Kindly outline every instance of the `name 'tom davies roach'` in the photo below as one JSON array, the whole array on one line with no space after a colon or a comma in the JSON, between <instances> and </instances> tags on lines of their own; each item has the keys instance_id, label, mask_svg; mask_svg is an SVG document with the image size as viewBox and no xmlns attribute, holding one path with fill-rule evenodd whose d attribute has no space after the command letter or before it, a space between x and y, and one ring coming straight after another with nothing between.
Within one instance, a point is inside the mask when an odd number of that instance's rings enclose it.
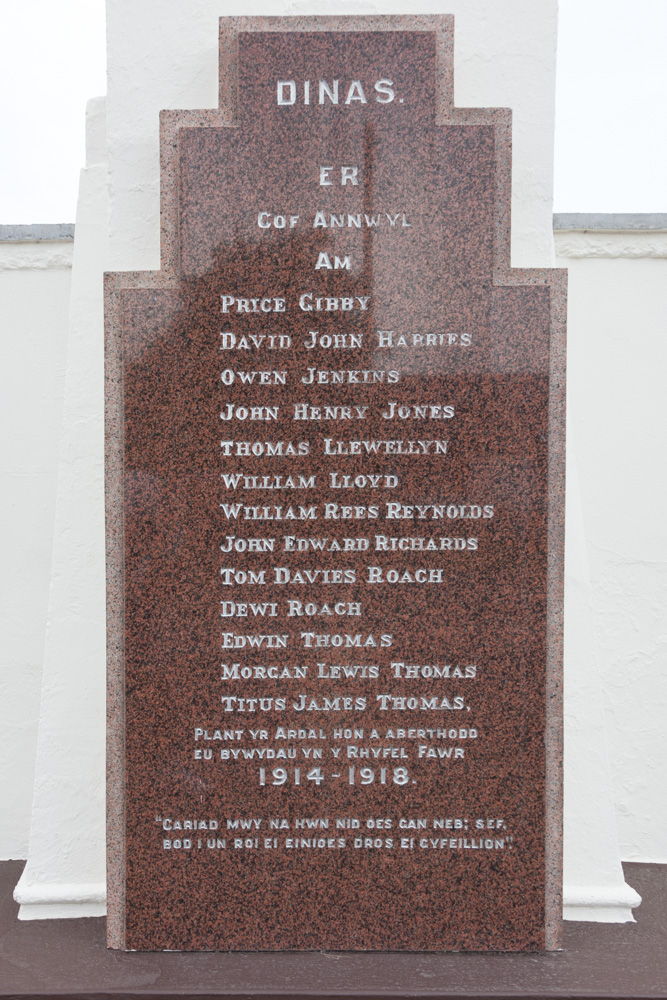
<instances>
[{"instance_id":1,"label":"name 'tom davies roach'","mask_svg":"<svg viewBox=\"0 0 667 1000\"><path fill-rule=\"evenodd\" d=\"M354 21L355 31L314 19L221 20L222 112L169 112L163 123L162 211L167 241L162 272L107 275L108 325L110 765L109 942L127 950L537 951L558 946L558 679L562 506L562 282L559 272L509 269L507 118L484 110L451 112L451 17Z\"/></svg>"}]
</instances>

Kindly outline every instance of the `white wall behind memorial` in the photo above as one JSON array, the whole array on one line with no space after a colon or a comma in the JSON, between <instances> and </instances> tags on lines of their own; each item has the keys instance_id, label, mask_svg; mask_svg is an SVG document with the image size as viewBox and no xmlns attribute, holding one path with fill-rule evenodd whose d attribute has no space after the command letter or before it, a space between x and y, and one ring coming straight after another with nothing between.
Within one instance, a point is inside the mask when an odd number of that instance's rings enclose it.
<instances>
[{"instance_id":1,"label":"white wall behind memorial","mask_svg":"<svg viewBox=\"0 0 667 1000\"><path fill-rule=\"evenodd\" d=\"M569 268L568 349L568 393L572 402L586 542L592 585L592 603L619 843L622 860L667 863L667 731L663 722L667 715L667 529L664 519L666 475L667 423L664 413L664 375L667 365L667 216L659 217L660 230L556 232L558 264ZM596 224L614 226L614 218Z\"/></svg>"},{"instance_id":2,"label":"white wall behind memorial","mask_svg":"<svg viewBox=\"0 0 667 1000\"><path fill-rule=\"evenodd\" d=\"M79 261L69 321L45 270L28 327L54 371L56 343L70 342L65 422L59 426L61 395L47 416L48 432L38 445L29 429L39 422L32 409L19 449L35 458L35 468L51 470L51 507L44 517L53 525L55 494L55 450L43 443L64 434L66 447L75 452L83 478L77 484L62 466L49 614L59 625L46 641L44 696L39 710L37 643L43 641L51 564L51 531L34 536L38 567L31 574L17 557L9 572L13 633L29 670L17 686L15 661L4 657L0 682L15 689L12 713L20 745L7 738L8 769L0 770L3 795L14 795L16 810L0 830L3 857L25 857L30 825L27 804L33 786L37 716L39 712L41 759L35 789L30 859L17 893L24 917L80 915L103 912L102 696L104 671L103 554L100 535L101 483L99 352L101 345L101 269L152 269L158 262L158 113L161 108L213 107L217 100L217 3L201 0L186 9L176 2L112 0L108 7L108 133L92 116L88 170L83 175L77 222ZM575 244L580 234L558 233L559 264L571 267L568 368L582 498L567 528L578 556L569 569L585 600L572 603L569 644L576 649L567 676L566 879L571 918L627 919L636 900L623 884L618 859L667 861L662 722L667 693L659 671L667 580L667 544L659 522L660 456L667 436L660 410L659 375L664 326L666 254L659 234L653 234L652 256L588 258ZM461 105L514 107L513 264L552 265L551 205L556 4L467 2L429 4L424 11L456 14L456 104ZM10 512L9 531L17 552L30 517L29 509ZM3 346L17 370L33 373L37 357L23 357L13 338ZM306 4L263 3L252 14L313 12ZM345 13L400 13L399 4L356 5ZM318 6L317 13L341 13L341 3ZM105 247L107 179L109 195L109 251ZM223 13L249 13L241 4L226 3ZM81 737L62 741L75 719Z\"/></svg>"},{"instance_id":3,"label":"white wall behind memorial","mask_svg":"<svg viewBox=\"0 0 667 1000\"><path fill-rule=\"evenodd\" d=\"M0 858L27 858L37 735L54 522L59 436L62 411L73 241L71 235L63 238L56 227L8 227L0 236L0 310L2 333L0 340L0 417L3 430L0 445L0 548L3 569L0 579L0 633L2 637L0 683Z\"/></svg>"},{"instance_id":4,"label":"white wall behind memorial","mask_svg":"<svg viewBox=\"0 0 667 1000\"><path fill-rule=\"evenodd\" d=\"M635 231L556 232L557 264L569 267L569 388L576 401L578 454L602 691L619 840L622 860L667 863L667 799L663 794L667 756L664 616L667 603L667 539L660 517L665 475L660 457L667 449L667 436L662 408L662 374L667 366L665 331L667 316L667 232ZM71 278L72 240L56 236L54 227L33 227L33 234L0 238L0 314L2 318L3 427L1 470L3 575L1 611L3 654L0 676L0 795L5 806L0 827L0 858L27 858L51 560Z\"/></svg>"}]
</instances>

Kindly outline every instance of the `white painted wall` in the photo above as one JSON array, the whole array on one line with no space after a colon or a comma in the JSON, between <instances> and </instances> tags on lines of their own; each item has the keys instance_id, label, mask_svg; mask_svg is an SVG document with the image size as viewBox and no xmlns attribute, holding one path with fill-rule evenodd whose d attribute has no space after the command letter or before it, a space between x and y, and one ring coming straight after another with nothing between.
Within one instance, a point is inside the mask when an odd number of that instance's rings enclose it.
<instances>
[{"instance_id":1,"label":"white painted wall","mask_svg":"<svg viewBox=\"0 0 667 1000\"><path fill-rule=\"evenodd\" d=\"M86 137L87 163L80 177L67 342L67 360L61 428L53 548L28 861L15 891L22 919L75 916L97 916L104 912L105 880L105 572L104 568L103 285L107 246L107 186L104 97L88 101Z\"/></svg>"},{"instance_id":2,"label":"white painted wall","mask_svg":"<svg viewBox=\"0 0 667 1000\"><path fill-rule=\"evenodd\" d=\"M667 863L667 567L667 527L665 520L667 469L667 418L665 407L667 360L667 232L625 232L556 233L556 246L560 265L569 267L568 367L569 393L573 403L585 530L592 585L592 604L620 849L623 860Z\"/></svg>"},{"instance_id":3,"label":"white painted wall","mask_svg":"<svg viewBox=\"0 0 667 1000\"><path fill-rule=\"evenodd\" d=\"M213 107L217 98L217 19L221 4L200 0L185 7L177 0L108 0L109 91L108 106L109 256L106 252L106 170L102 129L90 128L89 165L82 174L69 343L69 353L44 681L29 863L16 891L23 918L103 913L104 870L103 771L104 588L101 525L101 269L155 268L158 263L158 115L160 108ZM570 318L578 337L570 365L575 439L583 441L579 467L584 498L583 509L569 455L566 737L566 916L587 919L628 919L637 898L623 882L611 791L612 781L635 825L637 796L644 796L648 827L656 814L648 811L653 787L635 757L619 772L619 759L608 760L605 725L633 684L624 674L623 644L631 657L639 640L628 631L634 619L623 619L623 640L614 643L615 674L610 676L605 594L601 598L597 554L585 535L597 513L590 501L597 484L597 436L606 426L591 432L585 388L592 364L583 347L596 311L588 306L585 291L580 305L575 294ZM458 0L453 4L429 3L423 11L456 13L456 97L458 105L514 107L514 265L552 265L551 188L556 2ZM366 5L342 1L311 4L260 2L251 13L371 13L402 12L395 0ZM650 580L640 568L636 580L638 607ZM221 5L224 13L249 13L237 2ZM639 843L631 823L621 835ZM590 317L580 325L576 317L580 307ZM641 482L642 462L634 471ZM617 580L612 566L606 579Z\"/></svg>"},{"instance_id":4,"label":"white painted wall","mask_svg":"<svg viewBox=\"0 0 667 1000\"><path fill-rule=\"evenodd\" d=\"M217 107L217 18L219 14L370 13L406 13L405 0L380 0L374 3L265 0L249 9L241 0L201 0L185 9L175 0L163 4L159 24L155 18L155 0L112 0L108 4L108 113L110 236L110 264L114 269L157 268L159 260L158 116L160 109ZM455 102L458 106L505 107L513 108L512 262L514 266L549 266L554 264L552 223L553 153L557 1L514 0L500 4L495 0L432 0L420 6L420 12L455 14ZM569 505L577 517L569 519L567 572L576 583L566 610L569 648L578 654L570 658L570 693L575 711L589 718L584 734L571 725L566 736L569 760L578 762L566 796L566 826L569 846L566 856L567 916L574 919L632 919L630 907L640 900L624 884L616 835L599 687L591 686L590 677L596 671L590 586L577 491L570 489Z\"/></svg>"},{"instance_id":5,"label":"white painted wall","mask_svg":"<svg viewBox=\"0 0 667 1000\"><path fill-rule=\"evenodd\" d=\"M61 419L73 241L29 241L0 243L0 427L0 547L2 570L0 581L0 796L2 819L0 823L0 860L27 858L50 570L57 474L59 428Z\"/></svg>"},{"instance_id":6,"label":"white painted wall","mask_svg":"<svg viewBox=\"0 0 667 1000\"><path fill-rule=\"evenodd\" d=\"M577 457L578 425L571 393L568 403L568 428L566 516L564 681L564 919L609 922L633 921L632 909L642 901L637 893L625 883L619 848L607 745L606 723L602 692L602 681L593 608L593 600Z\"/></svg>"},{"instance_id":7,"label":"white painted wall","mask_svg":"<svg viewBox=\"0 0 667 1000\"><path fill-rule=\"evenodd\" d=\"M579 580L584 576L583 601L590 601L595 632L583 635L568 649L566 850L569 870L568 898L584 904L591 859L599 855L599 838L614 838L613 819L600 824L592 814L582 827L577 807L589 796L585 770L610 771L622 860L667 863L667 743L662 722L667 715L667 675L663 666L667 599L667 541L660 517L667 430L661 407L667 321L667 232L587 232L556 232L557 263L570 269L569 385L580 470L568 469L571 488L575 473L583 485L584 518L578 533L586 532L585 559L568 567L568 592L576 604L582 597ZM2 545L5 556L1 604L4 651L0 676L0 791L11 821L0 825L0 857L27 858L47 597L50 568L59 427L62 399L72 243L0 243L0 308L5 319L0 370L5 375L1 397L7 409L3 426L16 426L18 434L2 438ZM586 598L585 580L590 574L593 588ZM642 510L642 518L627 517L629 510ZM24 381L15 378L15 371L26 372ZM590 741L591 726L601 739Z\"/></svg>"},{"instance_id":8,"label":"white painted wall","mask_svg":"<svg viewBox=\"0 0 667 1000\"><path fill-rule=\"evenodd\" d=\"M159 261L158 115L161 109L217 108L218 65L217 60L218 17L226 15L362 14L406 14L414 9L403 0L258 0L250 6L243 0L159 0L107 0L108 125L110 201L110 269L158 269ZM557 0L422 0L417 12L455 14L455 103L462 107L512 107L514 115L513 146L513 266L553 266L552 205Z\"/></svg>"}]
</instances>

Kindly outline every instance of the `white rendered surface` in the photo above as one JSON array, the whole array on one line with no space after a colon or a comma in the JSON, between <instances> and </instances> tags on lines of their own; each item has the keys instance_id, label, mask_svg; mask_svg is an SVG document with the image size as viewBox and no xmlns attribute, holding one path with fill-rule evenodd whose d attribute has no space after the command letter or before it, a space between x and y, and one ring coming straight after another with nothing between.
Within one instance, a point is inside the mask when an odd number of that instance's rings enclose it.
<instances>
[{"instance_id":1,"label":"white rendered surface","mask_svg":"<svg viewBox=\"0 0 667 1000\"><path fill-rule=\"evenodd\" d=\"M612 923L636 922L631 910L641 904L641 896L621 879L609 885L564 885L563 900L563 915L565 920Z\"/></svg>"},{"instance_id":2,"label":"white rendered surface","mask_svg":"<svg viewBox=\"0 0 667 1000\"><path fill-rule=\"evenodd\" d=\"M558 211L585 211L622 212L667 210L667 131L653 125L663 117L667 99L664 40L667 35L667 5L664 0L559 0L559 24L555 193ZM27 0L23 3L3 5L3 37L7 40L0 63L0 117L3 122L3 141L13 154L0 160L0 221L5 222L61 222L75 217L77 178L83 151L83 109L89 94L105 92L104 0ZM356 12L354 0L340 0L338 11ZM58 156L44 156L44 149L58 149ZM26 52L31 52L30 71L26 73Z\"/></svg>"},{"instance_id":3,"label":"white rendered surface","mask_svg":"<svg viewBox=\"0 0 667 1000\"><path fill-rule=\"evenodd\" d=\"M189 109L218 107L218 18L223 15L366 14L404 14L412 12L403 0L369 2L258 0L250 10L244 0L201 0L185 5L178 0L109 0L107 5L108 123L110 203L110 269L156 269L159 265L158 115L161 109ZM513 0L501 4L494 0L424 0L418 12L455 14L455 104L462 106L513 108L513 266L553 266L552 213L553 153L557 0Z\"/></svg>"},{"instance_id":4,"label":"white rendered surface","mask_svg":"<svg viewBox=\"0 0 667 1000\"><path fill-rule=\"evenodd\" d=\"M594 245L591 257L561 259L570 268L569 357L569 391L575 407L579 467L603 705L606 713L610 768L622 860L667 863L667 602L667 529L664 521L667 439L667 421L664 410L667 357L667 250L661 259L652 254L656 234L612 234L626 243L626 257L604 259L600 250L608 245L608 233L588 234L585 239ZM571 245L571 233L556 236L558 254ZM637 255L642 247L648 251L644 259Z\"/></svg>"},{"instance_id":5,"label":"white rendered surface","mask_svg":"<svg viewBox=\"0 0 667 1000\"><path fill-rule=\"evenodd\" d=\"M52 584L29 863L16 891L22 917L91 915L104 909L94 897L104 882L103 736L104 730L104 611L102 489L101 271L155 268L158 264L158 115L161 108L214 107L217 101L217 20L219 13L249 13L242 4L201 0L186 7L176 0L110 0L108 10L109 95L108 126L110 213L109 261L105 261L105 170L100 149L82 175L76 249ZM456 103L460 106L514 106L513 264L539 266L552 265L551 186L556 0L538 5L522 0L500 5L489 0L449 4L430 3L421 10L456 14ZM577 489L573 485L569 495L568 578L575 586L568 598L566 749L571 765L566 781L566 917L627 920L636 899L623 881L616 838L599 685L595 685L596 661L591 595ZM261 3L252 13L401 13L398 4L287 4Z\"/></svg>"},{"instance_id":6,"label":"white rendered surface","mask_svg":"<svg viewBox=\"0 0 667 1000\"><path fill-rule=\"evenodd\" d=\"M577 292L580 282L580 269L571 262L578 258L616 259L625 258L630 259L667 258L667 231L590 231L560 231L554 234L559 266L572 268L571 276L577 283ZM636 296L631 290L636 278L641 283L653 283L660 280L665 264L658 272L647 267L640 272L635 269L620 268L626 276L620 287L624 290L620 293L625 300L625 290L630 293L630 300L637 304ZM649 293L649 313L644 318L644 310L640 300L638 314L643 322L648 321L649 327L653 330L652 294ZM603 281L614 272L613 268L605 268ZM583 279L590 272L587 268L581 275ZM591 288L592 296L597 294Z\"/></svg>"},{"instance_id":7,"label":"white rendered surface","mask_svg":"<svg viewBox=\"0 0 667 1000\"><path fill-rule=\"evenodd\" d=\"M104 99L95 99L87 105L88 163L81 175L72 276L63 416L61 432L54 537L28 861L15 892L21 919L61 916L96 916L104 913L105 851L104 821L105 703L105 617L103 419L103 316L102 277L106 262L106 165L104 161Z\"/></svg>"},{"instance_id":8,"label":"white rendered surface","mask_svg":"<svg viewBox=\"0 0 667 1000\"><path fill-rule=\"evenodd\" d=\"M40 242L0 243L0 310L3 334L0 338L0 423L4 431L0 440L0 548L3 570L0 585L0 633L3 639L0 674L0 860L27 857L48 594L56 492L59 429L61 418L73 243L69 241Z\"/></svg>"},{"instance_id":9,"label":"white rendered surface","mask_svg":"<svg viewBox=\"0 0 667 1000\"><path fill-rule=\"evenodd\" d=\"M108 130L110 178L110 263L114 269L157 268L159 260L158 116L160 108L217 107L217 18L219 14L248 14L247 6L235 0L221 6L211 0L201 0L186 10L172 0L173 33L166 30L167 17L162 18L156 31L153 0L115 0L108 7ZM527 0L498 4L492 0L459 0L424 4L419 13L453 13L455 17L455 105L513 108L512 262L514 266L553 266L554 260L552 225L553 149L557 7L555 0L537 5ZM592 884L623 895L624 885L615 833L609 780L601 782L592 770L579 780L577 793L569 796L569 824L578 843L581 837L581 825L600 815L611 822L599 853L587 856L593 868L583 875L575 863L565 882ZM256 4L252 14L405 13L405 6L392 0L368 4L276 2ZM589 603L573 605L568 620L572 635L591 633ZM566 910L592 920L598 911L608 920L609 898ZM598 727L588 730L587 738L606 763L603 718ZM628 905L618 898L617 919L628 919ZM581 698L590 694L582 688Z\"/></svg>"},{"instance_id":10,"label":"white rendered surface","mask_svg":"<svg viewBox=\"0 0 667 1000\"><path fill-rule=\"evenodd\" d=\"M631 908L641 903L641 897L625 884L619 850L607 748L606 734L584 523L574 437L577 426L574 408L570 403L568 415L569 446L567 462L564 677L565 684L564 811L564 915L566 919L621 922L633 920Z\"/></svg>"}]
</instances>

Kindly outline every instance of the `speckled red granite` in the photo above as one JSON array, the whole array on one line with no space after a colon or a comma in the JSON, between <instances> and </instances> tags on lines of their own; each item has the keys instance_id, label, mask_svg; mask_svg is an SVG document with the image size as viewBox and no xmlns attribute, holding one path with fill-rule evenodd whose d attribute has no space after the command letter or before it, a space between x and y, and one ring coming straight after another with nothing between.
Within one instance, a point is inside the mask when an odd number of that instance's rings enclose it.
<instances>
[{"instance_id":1,"label":"speckled red granite","mask_svg":"<svg viewBox=\"0 0 667 1000\"><path fill-rule=\"evenodd\" d=\"M558 946L559 723L563 425L562 278L558 272L508 270L508 150L501 123L479 111L471 124L459 110L447 120L441 94L451 73L436 61L451 20L429 19L433 30L345 30L322 19L293 27L238 19L238 122L183 118L163 141L163 271L156 275L110 275L108 285L110 656L110 944L135 950L539 950ZM323 455L325 440L448 440L446 455ZM340 80L340 105L276 106L278 80ZM309 454L296 457L223 457L223 440L309 442ZM287 490L226 489L221 474L315 476L315 488ZM308 679L221 680L222 664L308 666ZM317 508L316 520L226 519L221 504ZM305 384L308 370L399 371L397 384ZM396 679L393 663L476 665L477 677ZM274 568L351 570L355 582L276 585ZM222 295L285 298L285 313L220 315ZM286 617L287 599L326 604L362 602L361 617ZM284 537L370 540L369 550L284 552ZM381 710L381 695L464 699L461 710ZM322 297L370 297L366 311L302 312L297 303L303 292ZM294 405L368 407L364 419L295 421ZM442 570L442 583L366 583L369 566L400 571ZM376 648L304 648L303 632L373 636ZM374 551L377 535L453 540L442 551ZM287 649L222 649L223 633L289 635ZM298 711L291 707L301 693L318 700L343 696L367 699L366 710ZM221 350L221 331L244 337L292 338L288 349ZM390 404L453 406L454 418L384 419ZM380 216L378 227L313 228L315 212ZM221 602L278 602L277 618L221 617ZM331 489L329 474L398 477L394 488ZM318 680L318 665L377 665L379 678ZM225 712L223 696L287 700L285 711ZM223 384L224 371L287 371L286 384ZM219 759L226 749L286 748L299 756L289 760ZM274 552L220 552L228 536L275 540ZM421 518L415 505L479 510L493 506L493 516ZM221 567L265 573L266 585L222 586ZM228 407L278 407L278 420L220 419ZM406 750L406 759L344 759L348 746ZM352 349L305 348L313 332L361 339ZM168 819L218 821L218 831L164 831ZM432 739L395 732L422 729L475 730L478 736ZM260 785L260 767L285 766L291 778L283 786ZM261 229L259 212L300 216L295 227ZM325 518L325 504L377 510L372 517ZM320 253L351 258L351 270L314 270ZM345 846L285 847L285 838L345 839ZM240 740L194 741L195 729L244 732ZM314 730L327 738L275 740L277 727ZM349 767L372 766L376 780L367 787L349 783ZM418 758L420 744L464 751L464 757ZM390 79L396 96L388 105L375 101L374 81ZM342 104L351 80L360 80L369 103ZM339 186L340 167L358 164L360 185ZM389 520L387 503L411 504L412 518ZM228 820L261 818L260 830L227 830ZM329 820L329 829L295 828L305 818ZM363 729L363 738L335 739L334 729ZM332 165L332 186L319 186L321 165ZM401 820L426 819L426 829L401 829ZM407 767L408 783L393 784L394 767ZM359 819L360 829L335 829L342 818ZM306 778L313 765L325 774L321 785ZM393 331L392 346L380 346L378 331ZM322 760L306 759L302 747L323 750ZM289 829L268 829L270 819L286 819ZM249 730L267 730L269 739L253 739ZM476 829L483 818L503 825Z\"/></svg>"}]
</instances>

